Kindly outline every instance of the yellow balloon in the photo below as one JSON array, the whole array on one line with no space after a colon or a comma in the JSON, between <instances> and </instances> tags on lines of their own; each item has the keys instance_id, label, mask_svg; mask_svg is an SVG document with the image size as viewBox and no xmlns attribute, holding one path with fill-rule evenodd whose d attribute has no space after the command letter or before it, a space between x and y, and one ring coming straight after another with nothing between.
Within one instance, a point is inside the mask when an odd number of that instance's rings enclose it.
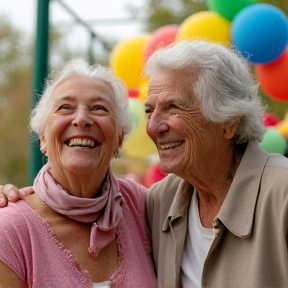
<instances>
[{"instance_id":1,"label":"yellow balloon","mask_svg":"<svg viewBox=\"0 0 288 288\"><path fill-rule=\"evenodd\" d=\"M141 82L141 83L139 87L139 95L138 99L143 103L146 99L147 97L148 87L149 77L144 77Z\"/></svg>"},{"instance_id":2,"label":"yellow balloon","mask_svg":"<svg viewBox=\"0 0 288 288\"><path fill-rule=\"evenodd\" d=\"M127 88L131 88L135 89L139 87L142 78L144 61L143 59L144 47L146 43L150 36L148 35L139 35L141 36L132 37L121 42L116 45L111 52L109 61L111 66L114 70L116 75L122 79L126 83Z\"/></svg>"},{"instance_id":3,"label":"yellow balloon","mask_svg":"<svg viewBox=\"0 0 288 288\"><path fill-rule=\"evenodd\" d=\"M176 36L176 41L185 40L205 39L212 42L219 42L226 45L230 43L230 31L231 23L226 19L219 14L215 12L211 11L201 11L203 12L198 12L192 15L185 19L183 23L179 27L178 32Z\"/></svg>"},{"instance_id":4,"label":"yellow balloon","mask_svg":"<svg viewBox=\"0 0 288 288\"><path fill-rule=\"evenodd\" d=\"M153 141L149 137L146 132L146 115L144 109L144 104L140 100L133 98L129 98L129 106L132 117L133 123L133 131L124 142L122 151L126 157L139 158L146 157L157 152L157 149Z\"/></svg>"},{"instance_id":5,"label":"yellow balloon","mask_svg":"<svg viewBox=\"0 0 288 288\"><path fill-rule=\"evenodd\" d=\"M286 138L288 138L288 113L286 113L283 119L283 120L278 123L277 122L276 129L278 129L279 130L281 135Z\"/></svg>"}]
</instances>

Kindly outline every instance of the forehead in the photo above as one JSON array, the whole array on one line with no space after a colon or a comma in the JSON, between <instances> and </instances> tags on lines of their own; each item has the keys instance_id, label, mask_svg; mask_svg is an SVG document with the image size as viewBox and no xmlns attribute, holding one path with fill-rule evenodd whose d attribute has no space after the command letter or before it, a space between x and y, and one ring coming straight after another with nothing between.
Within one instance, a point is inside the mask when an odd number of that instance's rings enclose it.
<instances>
[{"instance_id":1,"label":"forehead","mask_svg":"<svg viewBox=\"0 0 288 288\"><path fill-rule=\"evenodd\" d=\"M148 90L147 101L149 102L154 100L157 98L158 101L165 99L169 99L174 98L180 101L188 101L192 100L193 96L193 88L192 90L193 85L197 79L196 74L188 71L181 71L162 69L151 75L150 80L148 86Z\"/></svg>"},{"instance_id":2,"label":"forehead","mask_svg":"<svg viewBox=\"0 0 288 288\"><path fill-rule=\"evenodd\" d=\"M114 103L114 92L111 86L105 81L99 78L93 77L75 76L71 76L66 78L58 84L55 88L53 92L53 98L56 100L60 100L64 98L71 97L76 99L84 97L89 99L96 99L94 98L105 100L109 102Z\"/></svg>"}]
</instances>

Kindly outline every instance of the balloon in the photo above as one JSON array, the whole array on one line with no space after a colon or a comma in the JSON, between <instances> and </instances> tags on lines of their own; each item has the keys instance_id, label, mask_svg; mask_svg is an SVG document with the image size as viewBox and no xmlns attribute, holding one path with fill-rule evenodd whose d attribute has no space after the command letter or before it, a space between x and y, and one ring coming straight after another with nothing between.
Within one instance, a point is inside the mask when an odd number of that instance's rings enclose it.
<instances>
[{"instance_id":1,"label":"balloon","mask_svg":"<svg viewBox=\"0 0 288 288\"><path fill-rule=\"evenodd\" d=\"M144 53L143 55L145 63L151 55L158 49L161 47L164 47L170 44L175 41L175 38L177 33L179 29L179 25L166 25L164 26L159 28L153 32L148 40L145 45L144 49Z\"/></svg>"},{"instance_id":2,"label":"balloon","mask_svg":"<svg viewBox=\"0 0 288 288\"><path fill-rule=\"evenodd\" d=\"M276 126L280 121L281 120L279 116L275 114L271 113L264 113L264 123L263 123L265 127L272 126Z\"/></svg>"},{"instance_id":3,"label":"balloon","mask_svg":"<svg viewBox=\"0 0 288 288\"><path fill-rule=\"evenodd\" d=\"M263 91L267 94L273 99L282 102L288 102L288 46L283 54L279 58L272 62L267 64L259 65L255 65L255 73L258 80Z\"/></svg>"},{"instance_id":4,"label":"balloon","mask_svg":"<svg viewBox=\"0 0 288 288\"><path fill-rule=\"evenodd\" d=\"M270 4L259 3L250 5L239 12L235 17L232 23L231 30L231 39L232 43L242 54L246 58L252 63L257 64L261 64L268 63L278 58L283 52L288 42L288 24L286 16L282 10Z\"/></svg>"},{"instance_id":5,"label":"balloon","mask_svg":"<svg viewBox=\"0 0 288 288\"><path fill-rule=\"evenodd\" d=\"M288 113L286 113L286 114L283 119L283 120L278 123L277 123L276 127L279 131L283 137L288 138Z\"/></svg>"},{"instance_id":6,"label":"balloon","mask_svg":"<svg viewBox=\"0 0 288 288\"><path fill-rule=\"evenodd\" d=\"M159 163L158 163L156 164L155 164L148 169L145 176L143 180L143 185L147 187L148 188L150 187L155 183L161 180L167 176L167 174L161 171Z\"/></svg>"},{"instance_id":7,"label":"balloon","mask_svg":"<svg viewBox=\"0 0 288 288\"><path fill-rule=\"evenodd\" d=\"M139 99L142 103L143 102L145 101L147 97L148 87L149 77L146 77L142 79L139 89Z\"/></svg>"},{"instance_id":8,"label":"balloon","mask_svg":"<svg viewBox=\"0 0 288 288\"><path fill-rule=\"evenodd\" d=\"M150 36L148 35L142 35L127 39L117 44L113 49L110 55L110 60L109 58L110 65L114 70L116 75L121 78L125 83L128 88L132 88L137 89L141 81L143 70L143 50L146 43Z\"/></svg>"},{"instance_id":9,"label":"balloon","mask_svg":"<svg viewBox=\"0 0 288 288\"><path fill-rule=\"evenodd\" d=\"M220 15L212 11L202 11L193 14L184 20L184 22L179 26L179 30L176 36L176 41L187 39L206 39L212 42L220 42L227 45L230 41L230 22Z\"/></svg>"},{"instance_id":10,"label":"balloon","mask_svg":"<svg viewBox=\"0 0 288 288\"><path fill-rule=\"evenodd\" d=\"M128 97L131 98L138 98L139 96L139 91L140 90L131 88L129 89L128 90Z\"/></svg>"},{"instance_id":11,"label":"balloon","mask_svg":"<svg viewBox=\"0 0 288 288\"><path fill-rule=\"evenodd\" d=\"M287 145L286 140L281 134L279 130L272 128L268 128L263 137L263 139L260 145L266 152L271 153L278 153L284 155Z\"/></svg>"},{"instance_id":12,"label":"balloon","mask_svg":"<svg viewBox=\"0 0 288 288\"><path fill-rule=\"evenodd\" d=\"M257 1L255 0L208 0L207 3L209 10L213 11L217 13L218 13L225 18L230 21L232 21L236 14L241 10L247 6L251 4L257 3Z\"/></svg>"},{"instance_id":13,"label":"balloon","mask_svg":"<svg viewBox=\"0 0 288 288\"><path fill-rule=\"evenodd\" d=\"M149 155L157 152L157 148L153 142L149 137L146 132L146 116L143 103L137 99L133 98L129 98L129 106L132 117L133 125L133 131L124 142L122 152L128 157L138 158L145 157L149 156Z\"/></svg>"}]
</instances>

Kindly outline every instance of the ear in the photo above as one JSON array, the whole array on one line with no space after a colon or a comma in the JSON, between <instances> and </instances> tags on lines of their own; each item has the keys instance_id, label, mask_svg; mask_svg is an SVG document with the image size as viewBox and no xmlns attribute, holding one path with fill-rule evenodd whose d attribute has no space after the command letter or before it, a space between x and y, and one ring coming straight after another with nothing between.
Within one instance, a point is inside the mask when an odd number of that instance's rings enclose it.
<instances>
[{"instance_id":1,"label":"ear","mask_svg":"<svg viewBox=\"0 0 288 288\"><path fill-rule=\"evenodd\" d=\"M122 146L124 138L124 131L122 131L122 132L118 134L118 148L122 148Z\"/></svg>"},{"instance_id":2,"label":"ear","mask_svg":"<svg viewBox=\"0 0 288 288\"><path fill-rule=\"evenodd\" d=\"M44 134L40 134L40 150L43 154L43 155L47 156L47 147L46 138Z\"/></svg>"},{"instance_id":3,"label":"ear","mask_svg":"<svg viewBox=\"0 0 288 288\"><path fill-rule=\"evenodd\" d=\"M232 122L225 124L224 125L223 130L224 138L228 139L232 139L235 135L236 133L241 120L241 117L238 117L237 119Z\"/></svg>"}]
</instances>

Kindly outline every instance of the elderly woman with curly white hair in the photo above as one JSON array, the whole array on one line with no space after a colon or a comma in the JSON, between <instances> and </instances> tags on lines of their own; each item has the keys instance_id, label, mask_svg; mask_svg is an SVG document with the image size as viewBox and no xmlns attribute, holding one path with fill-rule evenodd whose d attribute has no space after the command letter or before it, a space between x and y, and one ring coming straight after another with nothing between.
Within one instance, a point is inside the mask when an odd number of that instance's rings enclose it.
<instances>
[{"instance_id":1,"label":"elderly woman with curly white hair","mask_svg":"<svg viewBox=\"0 0 288 288\"><path fill-rule=\"evenodd\" d=\"M72 62L65 66L48 81L44 92L36 107L31 113L30 129L38 133L42 153L48 157L48 162L43 167L35 179L33 187L35 193L16 203L10 203L8 207L0 211L0 287L7 287L78 287L155 287L157 282L150 254L151 250L149 233L145 219L145 188L131 181L117 178L111 173L110 164L112 157L117 157L124 138L132 129L126 88L120 79L115 76L111 70L100 66L94 68L87 65L84 61L78 60Z\"/></svg>"}]
</instances>

